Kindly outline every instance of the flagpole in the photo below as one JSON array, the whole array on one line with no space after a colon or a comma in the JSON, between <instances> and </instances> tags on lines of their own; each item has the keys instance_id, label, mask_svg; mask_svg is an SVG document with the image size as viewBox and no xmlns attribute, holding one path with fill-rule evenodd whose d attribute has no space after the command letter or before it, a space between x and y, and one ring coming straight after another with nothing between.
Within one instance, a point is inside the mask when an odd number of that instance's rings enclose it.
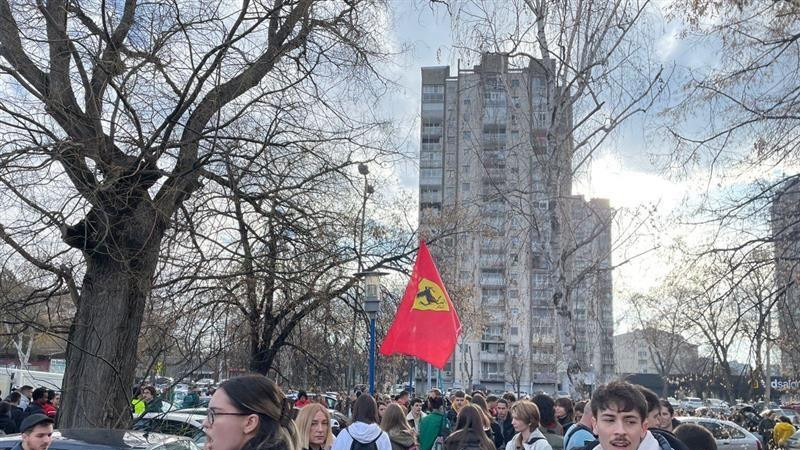
<instances>
[{"instance_id":1,"label":"flagpole","mask_svg":"<svg viewBox=\"0 0 800 450\"><path fill-rule=\"evenodd\" d=\"M375 318L370 318L370 343L369 366L369 389L370 395L375 395L375 322L376 322Z\"/></svg>"}]
</instances>

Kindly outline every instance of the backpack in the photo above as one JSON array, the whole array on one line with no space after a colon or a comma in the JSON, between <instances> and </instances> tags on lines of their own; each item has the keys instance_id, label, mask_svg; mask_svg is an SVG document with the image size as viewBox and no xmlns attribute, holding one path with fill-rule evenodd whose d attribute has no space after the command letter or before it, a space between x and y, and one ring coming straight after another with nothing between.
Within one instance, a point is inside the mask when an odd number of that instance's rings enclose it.
<instances>
[{"instance_id":1,"label":"backpack","mask_svg":"<svg viewBox=\"0 0 800 450\"><path fill-rule=\"evenodd\" d=\"M376 443L383 433L384 432L379 433L377 437L371 441L366 443L363 443L355 439L349 431L347 427L345 430L351 438L352 442L349 450L378 450L378 447Z\"/></svg>"},{"instance_id":2,"label":"backpack","mask_svg":"<svg viewBox=\"0 0 800 450\"><path fill-rule=\"evenodd\" d=\"M592 430L588 427L580 423L578 423L573 427L564 435L563 442L563 448L566 449L568 448L568 444L570 439L577 431L582 430L588 431L589 433L593 435Z\"/></svg>"}]
</instances>

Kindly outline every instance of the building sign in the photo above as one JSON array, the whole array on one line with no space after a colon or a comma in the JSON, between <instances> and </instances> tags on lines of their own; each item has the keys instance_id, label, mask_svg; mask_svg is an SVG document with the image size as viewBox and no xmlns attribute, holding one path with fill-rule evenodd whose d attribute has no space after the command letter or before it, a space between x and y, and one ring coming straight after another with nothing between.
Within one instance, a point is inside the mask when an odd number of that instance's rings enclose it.
<instances>
[{"instance_id":1,"label":"building sign","mask_svg":"<svg viewBox=\"0 0 800 450\"><path fill-rule=\"evenodd\" d=\"M792 379L788 379L777 377L772 377L770 385L772 389L783 392L795 392L800 391L800 380Z\"/></svg>"},{"instance_id":2,"label":"building sign","mask_svg":"<svg viewBox=\"0 0 800 450\"><path fill-rule=\"evenodd\" d=\"M51 359L49 366L49 371L55 373L64 373L66 365L66 359Z\"/></svg>"}]
</instances>

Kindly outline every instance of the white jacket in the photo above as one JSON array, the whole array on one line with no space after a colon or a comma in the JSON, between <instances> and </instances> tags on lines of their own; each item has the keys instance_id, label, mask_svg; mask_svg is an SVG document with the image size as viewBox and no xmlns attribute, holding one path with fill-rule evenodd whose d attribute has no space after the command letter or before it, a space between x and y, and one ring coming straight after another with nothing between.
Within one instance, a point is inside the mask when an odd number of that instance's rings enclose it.
<instances>
[{"instance_id":1,"label":"white jacket","mask_svg":"<svg viewBox=\"0 0 800 450\"><path fill-rule=\"evenodd\" d=\"M368 424L361 422L355 422L346 428L341 430L335 440L331 450L350 450L353 438L362 443L370 442L378 438L376 442L378 450L392 450L391 442L388 435L379 428L378 424Z\"/></svg>"},{"instance_id":2,"label":"white jacket","mask_svg":"<svg viewBox=\"0 0 800 450\"><path fill-rule=\"evenodd\" d=\"M537 428L530 435L528 442L523 442L523 450L553 450L543 433ZM506 445L505 450L516 450L516 443L520 433L516 433L510 441ZM536 440L530 444L532 440Z\"/></svg>"}]
</instances>

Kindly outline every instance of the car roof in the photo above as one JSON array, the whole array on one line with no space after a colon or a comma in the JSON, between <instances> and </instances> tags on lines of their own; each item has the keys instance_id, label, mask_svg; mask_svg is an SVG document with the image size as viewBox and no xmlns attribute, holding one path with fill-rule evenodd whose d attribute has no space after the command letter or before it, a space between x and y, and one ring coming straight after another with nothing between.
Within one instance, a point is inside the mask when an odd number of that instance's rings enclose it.
<instances>
[{"instance_id":1,"label":"car roof","mask_svg":"<svg viewBox=\"0 0 800 450\"><path fill-rule=\"evenodd\" d=\"M188 411L184 412L180 411L175 411L164 413L155 412L147 413L137 419L137 420L144 419L152 419L169 420L185 422L195 421L202 422L206 417L205 411L202 413L197 413L193 411Z\"/></svg>"},{"instance_id":2,"label":"car roof","mask_svg":"<svg viewBox=\"0 0 800 450\"><path fill-rule=\"evenodd\" d=\"M189 439L175 436L157 433L150 433L141 431L106 429L65 429L54 431L52 449L82 449L95 450L118 449L146 449L154 446ZM0 436L0 446L9 443L14 445L21 440L20 435Z\"/></svg>"},{"instance_id":3,"label":"car roof","mask_svg":"<svg viewBox=\"0 0 800 450\"><path fill-rule=\"evenodd\" d=\"M731 421L727 420L720 419L707 417L686 416L676 417L674 418L682 423L695 422L702 421L711 422L728 425L738 429L744 429L739 425Z\"/></svg>"}]
</instances>

